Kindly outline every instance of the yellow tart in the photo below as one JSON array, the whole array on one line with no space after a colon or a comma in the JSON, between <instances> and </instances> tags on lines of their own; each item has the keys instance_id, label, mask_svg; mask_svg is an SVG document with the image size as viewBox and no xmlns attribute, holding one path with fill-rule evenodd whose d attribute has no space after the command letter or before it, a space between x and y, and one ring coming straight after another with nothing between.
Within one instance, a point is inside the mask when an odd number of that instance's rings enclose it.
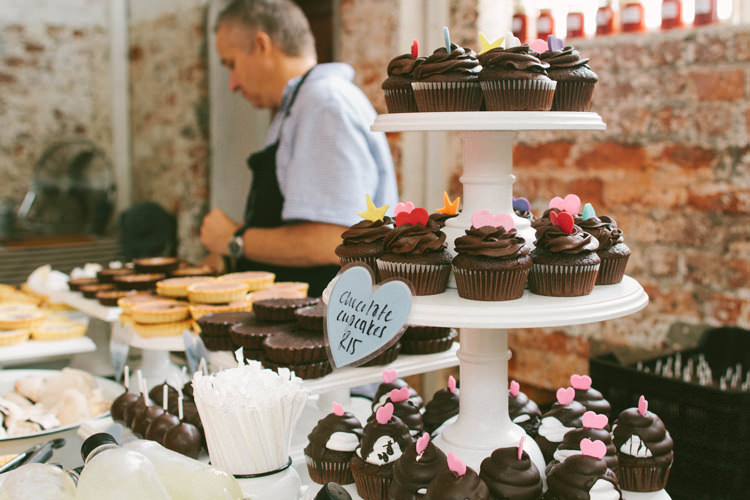
<instances>
[{"instance_id":1,"label":"yellow tart","mask_svg":"<svg viewBox=\"0 0 750 500\"><path fill-rule=\"evenodd\" d=\"M14 310L10 309L0 313L0 330L9 330L28 329L45 319L47 315L43 311L36 309L26 309Z\"/></svg>"},{"instance_id":2,"label":"yellow tart","mask_svg":"<svg viewBox=\"0 0 750 500\"><path fill-rule=\"evenodd\" d=\"M263 290L257 291L250 294L250 299L254 302L260 300L276 298L306 298L309 285L308 283L298 282L279 282L272 285L272 286Z\"/></svg>"},{"instance_id":3,"label":"yellow tart","mask_svg":"<svg viewBox=\"0 0 750 500\"><path fill-rule=\"evenodd\" d=\"M17 344L21 343L29 339L30 333L28 329L19 329L17 330L0 331L0 346L5 346Z\"/></svg>"},{"instance_id":4,"label":"yellow tart","mask_svg":"<svg viewBox=\"0 0 750 500\"><path fill-rule=\"evenodd\" d=\"M134 305L151 302L169 300L150 293L137 293L134 295L123 297L117 300L117 306L121 308L123 314L130 314L131 309Z\"/></svg>"},{"instance_id":5,"label":"yellow tart","mask_svg":"<svg viewBox=\"0 0 750 500\"><path fill-rule=\"evenodd\" d=\"M178 322L189 318L189 310L187 304L182 303L175 301L159 301L157 302L151 302L134 305L131 309L130 313L133 319L137 323L157 324Z\"/></svg>"},{"instance_id":6,"label":"yellow tart","mask_svg":"<svg viewBox=\"0 0 750 500\"><path fill-rule=\"evenodd\" d=\"M248 285L244 283L235 281L230 281L222 282L217 280L210 282L193 284L188 287L188 297L191 303L216 304L223 304L243 299L247 295L248 289Z\"/></svg>"},{"instance_id":7,"label":"yellow tart","mask_svg":"<svg viewBox=\"0 0 750 500\"><path fill-rule=\"evenodd\" d=\"M252 302L247 298L243 298L243 299L226 304L191 304L189 307L192 318L196 320L207 314L226 312L252 311Z\"/></svg>"},{"instance_id":8,"label":"yellow tart","mask_svg":"<svg viewBox=\"0 0 750 500\"><path fill-rule=\"evenodd\" d=\"M169 278L156 283L156 290L158 295L167 297L184 298L188 297L188 286L198 283L215 281L215 278L207 277L177 277L175 278Z\"/></svg>"},{"instance_id":9,"label":"yellow tart","mask_svg":"<svg viewBox=\"0 0 750 500\"><path fill-rule=\"evenodd\" d=\"M85 335L87 328L87 324L78 322L63 320L57 320L53 321L44 321L31 328L31 336L32 340L47 341L51 341L68 339L81 337Z\"/></svg>"},{"instance_id":10,"label":"yellow tart","mask_svg":"<svg viewBox=\"0 0 750 500\"><path fill-rule=\"evenodd\" d=\"M275 279L275 274L270 272L258 271L249 271L245 272L239 272L226 274L219 277L218 279L222 281L241 282L248 285L248 291L251 292L267 288L272 285Z\"/></svg>"},{"instance_id":11,"label":"yellow tart","mask_svg":"<svg viewBox=\"0 0 750 500\"><path fill-rule=\"evenodd\" d=\"M193 321L189 319L177 322L153 324L136 323L132 324L136 334L142 337L154 337L177 336L181 336L184 330L192 330L193 326Z\"/></svg>"}]
</instances>

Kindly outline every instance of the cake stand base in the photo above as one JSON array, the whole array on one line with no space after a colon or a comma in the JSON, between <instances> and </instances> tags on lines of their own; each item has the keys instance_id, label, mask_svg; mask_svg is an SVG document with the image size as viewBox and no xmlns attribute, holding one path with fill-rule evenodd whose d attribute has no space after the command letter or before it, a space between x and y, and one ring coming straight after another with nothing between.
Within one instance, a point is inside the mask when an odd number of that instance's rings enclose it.
<instances>
[{"instance_id":1,"label":"cake stand base","mask_svg":"<svg viewBox=\"0 0 750 500\"><path fill-rule=\"evenodd\" d=\"M623 500L672 500L667 491L663 489L653 492L634 492L622 490L622 496Z\"/></svg>"}]
</instances>

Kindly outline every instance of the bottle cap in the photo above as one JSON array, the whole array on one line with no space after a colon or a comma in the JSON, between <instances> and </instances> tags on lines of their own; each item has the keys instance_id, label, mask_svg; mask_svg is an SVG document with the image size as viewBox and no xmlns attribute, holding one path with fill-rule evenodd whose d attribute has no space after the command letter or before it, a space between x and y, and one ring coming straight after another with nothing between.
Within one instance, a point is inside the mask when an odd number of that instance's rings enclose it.
<instances>
[{"instance_id":1,"label":"bottle cap","mask_svg":"<svg viewBox=\"0 0 750 500\"><path fill-rule=\"evenodd\" d=\"M314 500L351 500L352 498L350 494L341 486L339 484L332 482L328 482L317 494Z\"/></svg>"},{"instance_id":2,"label":"bottle cap","mask_svg":"<svg viewBox=\"0 0 750 500\"><path fill-rule=\"evenodd\" d=\"M84 441L81 446L81 455L84 461L85 462L88 457L93 451L101 446L110 444L118 446L116 439L111 435L107 433L95 433Z\"/></svg>"}]
</instances>

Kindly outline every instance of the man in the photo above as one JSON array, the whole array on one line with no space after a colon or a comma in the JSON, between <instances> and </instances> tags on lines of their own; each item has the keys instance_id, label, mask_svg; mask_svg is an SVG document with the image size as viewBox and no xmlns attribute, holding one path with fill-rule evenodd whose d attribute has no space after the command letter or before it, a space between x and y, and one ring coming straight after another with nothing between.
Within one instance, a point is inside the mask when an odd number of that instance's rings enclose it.
<instances>
[{"instance_id":1,"label":"man","mask_svg":"<svg viewBox=\"0 0 750 500\"><path fill-rule=\"evenodd\" d=\"M307 20L299 7L289 0L235 0L219 15L216 25L216 48L222 62L230 71L230 91L239 92L257 108L270 108L275 114L266 138L266 148L247 159L254 176L242 224L232 221L222 210L212 209L203 220L200 240L213 256L229 256L235 259L239 270L268 270L276 273L278 281L306 281L310 283L309 295L318 295L338 269L338 260L334 252L343 231L359 219L356 213L364 210L366 195L370 195L377 206L397 204L398 195L392 161L384 134L369 132L376 113L364 94L352 83L353 68L341 63L317 64L313 38Z\"/></svg>"}]
</instances>

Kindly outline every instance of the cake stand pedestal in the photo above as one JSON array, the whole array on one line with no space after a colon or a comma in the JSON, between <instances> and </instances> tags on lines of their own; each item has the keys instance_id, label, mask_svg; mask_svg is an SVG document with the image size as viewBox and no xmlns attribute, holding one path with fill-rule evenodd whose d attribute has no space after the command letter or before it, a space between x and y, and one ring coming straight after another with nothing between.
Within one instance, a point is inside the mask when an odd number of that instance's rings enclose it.
<instances>
[{"instance_id":1,"label":"cake stand pedestal","mask_svg":"<svg viewBox=\"0 0 750 500\"><path fill-rule=\"evenodd\" d=\"M622 490L622 496L623 500L671 500L671 498L666 491L667 490L662 489L654 492L634 492Z\"/></svg>"}]
</instances>

